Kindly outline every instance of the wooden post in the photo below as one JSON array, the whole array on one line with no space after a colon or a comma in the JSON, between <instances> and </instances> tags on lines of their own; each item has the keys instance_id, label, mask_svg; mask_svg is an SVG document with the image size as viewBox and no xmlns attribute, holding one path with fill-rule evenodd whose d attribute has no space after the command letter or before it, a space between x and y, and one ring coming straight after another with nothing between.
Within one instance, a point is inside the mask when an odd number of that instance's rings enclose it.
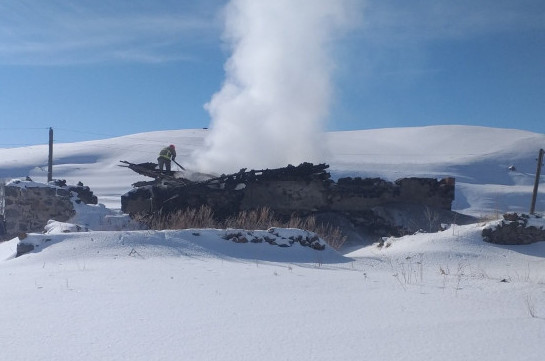
<instances>
[{"instance_id":1,"label":"wooden post","mask_svg":"<svg viewBox=\"0 0 545 361\"><path fill-rule=\"evenodd\" d=\"M48 167L48 172L47 181L50 182L52 181L52 176L53 156L53 130L50 126L49 131L49 148Z\"/></svg>"},{"instance_id":2,"label":"wooden post","mask_svg":"<svg viewBox=\"0 0 545 361\"><path fill-rule=\"evenodd\" d=\"M535 206L537 197L538 187L540 181L540 177L541 169L543 161L543 157L545 152L543 149L540 149L538 157L536 175L535 180L531 205L530 210L530 214L534 214L535 212Z\"/></svg>"}]
</instances>

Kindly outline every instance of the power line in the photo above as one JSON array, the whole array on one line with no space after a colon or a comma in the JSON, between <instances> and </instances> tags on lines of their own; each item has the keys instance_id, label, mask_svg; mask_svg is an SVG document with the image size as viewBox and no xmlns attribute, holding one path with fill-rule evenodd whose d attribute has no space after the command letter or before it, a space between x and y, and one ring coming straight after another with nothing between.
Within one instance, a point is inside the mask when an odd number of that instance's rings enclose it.
<instances>
[{"instance_id":1,"label":"power line","mask_svg":"<svg viewBox=\"0 0 545 361\"><path fill-rule=\"evenodd\" d=\"M26 143L0 143L0 146L10 146L8 147L17 146L28 146L41 145L45 145L45 143L36 144Z\"/></svg>"},{"instance_id":2,"label":"power line","mask_svg":"<svg viewBox=\"0 0 545 361\"><path fill-rule=\"evenodd\" d=\"M108 133L96 132L60 127L53 127L55 131L55 142L67 143L97 141L106 141L110 138L128 137L132 140L139 140L152 143L164 144L166 141L137 136L131 134L125 135L120 135ZM106 139L89 139L74 141L73 139L69 139L62 137L58 137L58 132L67 132L98 136L107 137ZM37 130L49 130L49 126L45 128L41 127L2 127L1 130L14 130L18 131ZM27 146L48 144L46 142L42 142L40 143L0 143L0 146L7 146L11 147L16 146ZM186 141L183 143L190 145L198 145L202 142L190 142Z\"/></svg>"},{"instance_id":3,"label":"power line","mask_svg":"<svg viewBox=\"0 0 545 361\"><path fill-rule=\"evenodd\" d=\"M3 127L0 129L5 130L46 130L50 128L48 127Z\"/></svg>"},{"instance_id":4,"label":"power line","mask_svg":"<svg viewBox=\"0 0 545 361\"><path fill-rule=\"evenodd\" d=\"M79 130L64 128L55 128L55 130L67 131L70 132L83 134L94 135L98 135L107 137L111 138L124 137L130 137L131 139L147 141L148 142L153 142L162 144L165 143L164 141L153 139L136 136L132 135L133 134L123 135L119 135L104 133L92 132Z\"/></svg>"}]
</instances>

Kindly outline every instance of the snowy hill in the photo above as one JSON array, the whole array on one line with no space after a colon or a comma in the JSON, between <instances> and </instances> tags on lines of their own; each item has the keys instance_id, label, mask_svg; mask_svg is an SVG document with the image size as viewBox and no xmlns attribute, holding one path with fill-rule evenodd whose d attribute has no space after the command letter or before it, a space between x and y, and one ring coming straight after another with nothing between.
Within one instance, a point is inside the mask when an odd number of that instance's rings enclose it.
<instances>
[{"instance_id":1,"label":"snowy hill","mask_svg":"<svg viewBox=\"0 0 545 361\"><path fill-rule=\"evenodd\" d=\"M330 148L335 150L330 161L333 170L340 175L350 175L355 171L364 176L376 176L391 179L414 176L437 177L451 176L456 178L456 198L452 209L465 213L478 216L510 210L517 211L528 211L536 172L536 159L539 149L545 147L545 135L516 130L461 126L434 126L421 128L403 128L333 133L329 134ZM539 209L545 209L543 197L541 198ZM516 171L508 171L509 166L515 166Z\"/></svg>"},{"instance_id":2,"label":"snowy hill","mask_svg":"<svg viewBox=\"0 0 545 361\"><path fill-rule=\"evenodd\" d=\"M542 360L545 349L545 241L526 246L500 246L482 242L482 229L493 222L450 227L440 233L407 235L340 254L329 247L322 251L290 242L290 236L305 234L302 230L280 229L274 232L277 242L235 243L230 238L231 232L241 232L249 238L270 234L264 230L228 230L202 229L162 231L109 230L67 233L72 225L51 222L42 234L29 234L24 242L38 246L31 252L14 259L19 239L0 243L0 285L1 355L10 360L414 360ZM545 135L512 130L473 127L443 126L327 133L326 141L330 151L326 159L333 176L378 176L391 180L408 176L457 177L455 209L470 214L487 215L508 210L528 210L538 150L545 144ZM202 148L206 130L183 130L132 135L108 140L55 145L54 177L89 185L107 207L119 209L119 196L142 177L118 165L120 159L138 163L154 160L159 149L166 144L176 143L180 164L191 164L191 153ZM36 181L45 181L47 149L43 146L0 150L0 178L31 176ZM112 213L102 206L81 206L74 222L97 225L97 215ZM544 212L543 188L538 197L537 211Z\"/></svg>"},{"instance_id":3,"label":"snowy hill","mask_svg":"<svg viewBox=\"0 0 545 361\"><path fill-rule=\"evenodd\" d=\"M508 210L527 211L529 207L536 168L536 155L545 144L545 135L516 130L461 126L434 126L419 128L400 128L326 133L327 154L319 161L329 163L332 176L336 178L345 176L380 177L390 180L406 177L455 177L457 191L453 209L471 215L497 214ZM120 208L120 195L131 189L131 184L144 178L129 170L118 166L121 159L136 163L155 161L159 150L167 144L177 144L178 161L184 165L191 164L192 154L202 149L207 130L174 130L139 134L97 141L58 144L54 145L54 177L74 184L80 181L91 187L101 202L110 208ZM24 177L28 176L37 181L45 181L47 176L47 145L22 148L0 149L0 178ZM545 210L545 200L539 196L537 210ZM516 171L508 171L509 166L515 166Z\"/></svg>"}]
</instances>

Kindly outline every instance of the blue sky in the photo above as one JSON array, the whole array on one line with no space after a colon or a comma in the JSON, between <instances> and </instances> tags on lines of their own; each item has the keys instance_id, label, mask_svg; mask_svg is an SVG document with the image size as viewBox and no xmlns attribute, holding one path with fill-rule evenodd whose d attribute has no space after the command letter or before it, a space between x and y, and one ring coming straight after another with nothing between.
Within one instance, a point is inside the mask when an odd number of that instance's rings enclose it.
<instances>
[{"instance_id":1,"label":"blue sky","mask_svg":"<svg viewBox=\"0 0 545 361\"><path fill-rule=\"evenodd\" d=\"M103 1L93 0L0 0L0 148L47 143L49 126L55 128L55 142L69 142L110 137L157 130L200 128L209 126L211 117L203 107L222 86L224 79L224 65L231 52L222 40L223 24L222 9L228 1L132 0ZM379 0L350 0L361 12L348 30L334 38L329 48L335 64L332 80L334 88L332 105L325 130L347 130L449 124L462 124L523 129L545 134L545 3L541 0L415 0L411 1Z\"/></svg>"}]
</instances>

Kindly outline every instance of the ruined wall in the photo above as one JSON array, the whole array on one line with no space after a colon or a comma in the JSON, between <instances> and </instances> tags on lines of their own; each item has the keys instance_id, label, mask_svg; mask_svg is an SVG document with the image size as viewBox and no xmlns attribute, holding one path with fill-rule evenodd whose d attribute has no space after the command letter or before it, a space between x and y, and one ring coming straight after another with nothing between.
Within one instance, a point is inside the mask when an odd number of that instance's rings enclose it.
<instances>
[{"instance_id":1,"label":"ruined wall","mask_svg":"<svg viewBox=\"0 0 545 361\"><path fill-rule=\"evenodd\" d=\"M439 180L432 178L403 178L392 183L379 178L341 178L336 184L332 185L327 193L330 203L328 208L334 211L358 211L392 203L406 203L417 204L442 209L450 210L454 198L455 178L447 178Z\"/></svg>"},{"instance_id":2,"label":"ruined wall","mask_svg":"<svg viewBox=\"0 0 545 361\"><path fill-rule=\"evenodd\" d=\"M49 219L54 219L60 221L66 221L76 213L70 199L71 195L69 190L56 187L48 187L32 186L28 187L17 184L7 184L4 189L4 211L5 235L2 236L3 239L9 239L15 237L21 233L36 232L41 232Z\"/></svg>"},{"instance_id":3,"label":"ruined wall","mask_svg":"<svg viewBox=\"0 0 545 361\"><path fill-rule=\"evenodd\" d=\"M403 178L393 183L377 178L343 178L336 182L324 182L323 180L273 181L248 184L244 190L244 194L241 205L241 209L254 209L266 206L278 212L288 214L295 212L310 213L318 211L350 212L366 210L382 205L394 203L409 203L450 210L454 195L454 178L439 180L428 178Z\"/></svg>"},{"instance_id":4,"label":"ruined wall","mask_svg":"<svg viewBox=\"0 0 545 361\"><path fill-rule=\"evenodd\" d=\"M131 196L122 196L121 201L123 212L128 214L145 213L150 212L153 208L153 203L152 186L146 186L144 187L140 187L136 189L137 191L130 192Z\"/></svg>"},{"instance_id":5,"label":"ruined wall","mask_svg":"<svg viewBox=\"0 0 545 361\"><path fill-rule=\"evenodd\" d=\"M0 232L0 240L10 239L17 236L22 233L37 232L42 232L48 220L53 219L62 222L66 221L75 215L75 210L71 199L73 194L77 195L76 203L81 201L85 203L96 204L97 199L92 193L89 188L82 185L74 186L66 186L66 183L61 181L61 186L50 184L51 185L37 183L30 181L16 180L3 186L3 196L1 200L3 204L3 232Z\"/></svg>"},{"instance_id":6,"label":"ruined wall","mask_svg":"<svg viewBox=\"0 0 545 361\"><path fill-rule=\"evenodd\" d=\"M160 211L164 213L170 213L182 209L197 209L204 205L206 205L213 209L216 217L223 219L233 215L239 212L242 198L244 193L234 188L224 189L212 187L200 186L182 188L182 191L168 187L156 186L151 189L152 198L151 202L152 208L152 212ZM132 204L132 201L124 202L122 196L122 211L126 212L123 207L124 203ZM140 202L144 204L142 198L140 196Z\"/></svg>"},{"instance_id":7,"label":"ruined wall","mask_svg":"<svg viewBox=\"0 0 545 361\"><path fill-rule=\"evenodd\" d=\"M278 214L289 215L293 213L307 213L326 208L328 203L327 196L327 184L318 180L291 180L287 181L268 181L248 184L242 191L243 195L240 207L241 210L250 210L263 207L267 207L273 210Z\"/></svg>"},{"instance_id":8,"label":"ruined wall","mask_svg":"<svg viewBox=\"0 0 545 361\"><path fill-rule=\"evenodd\" d=\"M211 207L219 218L233 215L242 210L249 210L268 207L277 214L289 216L294 213L307 214L318 212L361 212L378 206L395 203L408 203L450 210L454 195L454 178L439 180L428 178L404 178L392 183L378 178L344 178L334 182L326 178L302 178L300 179L255 181L236 184L229 188L216 188L212 186L199 184L181 187L150 186L143 189L137 188L122 196L122 210L127 213L152 212L169 212L189 208L198 208L203 205Z\"/></svg>"}]
</instances>

